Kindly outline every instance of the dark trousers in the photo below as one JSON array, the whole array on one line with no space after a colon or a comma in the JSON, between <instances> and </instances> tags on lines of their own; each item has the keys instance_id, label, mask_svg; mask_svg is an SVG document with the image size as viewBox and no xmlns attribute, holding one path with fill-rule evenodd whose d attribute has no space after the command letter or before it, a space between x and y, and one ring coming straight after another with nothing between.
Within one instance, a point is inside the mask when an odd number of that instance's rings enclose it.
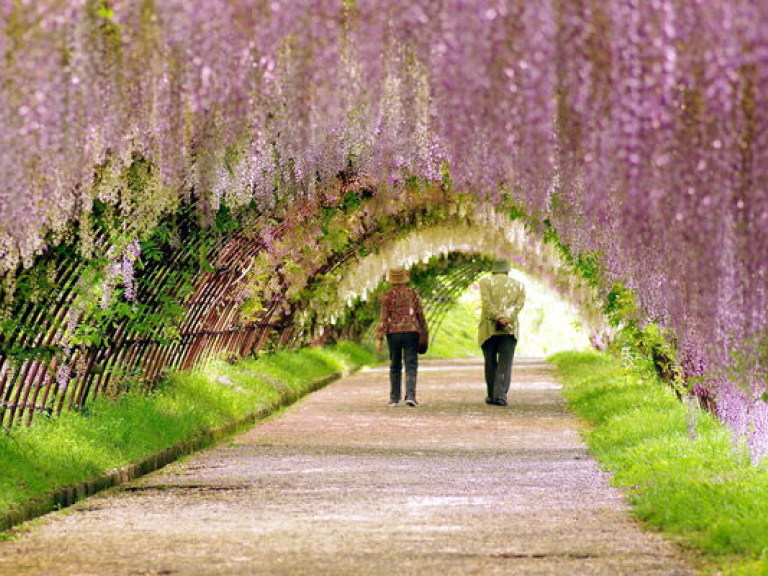
<instances>
[{"instance_id":1,"label":"dark trousers","mask_svg":"<svg viewBox=\"0 0 768 576\"><path fill-rule=\"evenodd\" d=\"M488 398L492 400L506 400L511 380L512 365L517 341L516 337L511 335L493 335L481 345L485 362L485 376Z\"/></svg>"},{"instance_id":2,"label":"dark trousers","mask_svg":"<svg viewBox=\"0 0 768 576\"><path fill-rule=\"evenodd\" d=\"M390 401L399 402L401 398L401 390L403 359L405 364L406 382L406 399L416 399L416 386L418 366L418 332L399 332L387 334L387 340L390 358Z\"/></svg>"}]
</instances>

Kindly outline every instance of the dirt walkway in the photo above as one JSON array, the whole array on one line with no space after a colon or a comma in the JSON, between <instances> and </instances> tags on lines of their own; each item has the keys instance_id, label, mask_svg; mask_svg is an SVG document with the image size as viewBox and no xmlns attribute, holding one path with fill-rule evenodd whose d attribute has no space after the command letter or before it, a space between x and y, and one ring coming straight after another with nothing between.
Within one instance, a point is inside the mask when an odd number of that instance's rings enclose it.
<instances>
[{"instance_id":1,"label":"dirt walkway","mask_svg":"<svg viewBox=\"0 0 768 576\"><path fill-rule=\"evenodd\" d=\"M516 363L510 408L485 406L481 367L476 361L422 362L419 389L420 408L386 408L388 374L383 370L361 372L309 396L276 417L228 443L168 467L121 489L91 498L70 509L38 520L22 539L0 542L0 575L241 575L262 574L393 575L541 574L545 575L692 574L672 547L656 535L643 533L629 515L620 494L610 487L579 439L576 420L567 412L549 366L523 358Z\"/></svg>"}]
</instances>

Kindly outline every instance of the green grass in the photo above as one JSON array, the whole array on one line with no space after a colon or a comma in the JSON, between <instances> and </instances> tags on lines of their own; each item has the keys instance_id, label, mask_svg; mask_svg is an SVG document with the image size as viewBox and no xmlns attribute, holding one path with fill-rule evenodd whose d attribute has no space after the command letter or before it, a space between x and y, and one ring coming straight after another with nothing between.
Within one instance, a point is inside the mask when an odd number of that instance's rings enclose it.
<instances>
[{"instance_id":1,"label":"green grass","mask_svg":"<svg viewBox=\"0 0 768 576\"><path fill-rule=\"evenodd\" d=\"M594 353L557 353L548 359L557 366L569 405L592 426L586 434L586 440L603 467L612 472L615 484L628 494L635 514L648 525L666 533L702 558L702 571L736 575L768 574L768 463L757 466L750 465L745 455L734 449L728 431L708 413L696 413L695 439L688 431L686 409L669 387L622 366L611 357Z\"/></svg>"},{"instance_id":2,"label":"green grass","mask_svg":"<svg viewBox=\"0 0 768 576\"><path fill-rule=\"evenodd\" d=\"M101 398L90 403L86 412L67 412L48 421L40 416L30 428L19 427L0 435L0 514L61 487L92 479L103 473L138 461L208 430L239 420L264 408L274 407L285 393L296 397L304 393L311 383L336 372L353 367L376 363L377 359L371 351L349 343L341 343L337 346L277 353L233 364L214 362L204 369L186 373L173 373L152 395L126 394L117 400Z\"/></svg>"},{"instance_id":3,"label":"green grass","mask_svg":"<svg viewBox=\"0 0 768 576\"><path fill-rule=\"evenodd\" d=\"M430 338L430 345L425 357L432 358L463 358L481 356L481 351L477 341L477 320L478 314L473 300L468 298L462 298L448 310L437 332L432 334Z\"/></svg>"}]
</instances>

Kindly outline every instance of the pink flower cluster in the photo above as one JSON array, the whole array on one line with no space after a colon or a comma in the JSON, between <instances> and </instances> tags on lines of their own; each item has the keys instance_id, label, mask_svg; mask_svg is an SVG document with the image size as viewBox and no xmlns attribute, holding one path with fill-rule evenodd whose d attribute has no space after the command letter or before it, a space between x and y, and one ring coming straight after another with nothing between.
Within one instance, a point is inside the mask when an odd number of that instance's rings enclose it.
<instances>
[{"instance_id":1,"label":"pink flower cluster","mask_svg":"<svg viewBox=\"0 0 768 576\"><path fill-rule=\"evenodd\" d=\"M756 386L748 388L728 380L718 381L717 410L718 417L730 427L736 449L746 451L752 463L758 465L768 454L768 403L762 398L764 386Z\"/></svg>"}]
</instances>

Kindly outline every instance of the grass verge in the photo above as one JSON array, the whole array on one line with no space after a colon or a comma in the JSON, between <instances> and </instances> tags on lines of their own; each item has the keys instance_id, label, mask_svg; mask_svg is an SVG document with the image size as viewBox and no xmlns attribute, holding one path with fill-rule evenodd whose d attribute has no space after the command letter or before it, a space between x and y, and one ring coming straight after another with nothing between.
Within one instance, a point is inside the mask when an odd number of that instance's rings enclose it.
<instances>
[{"instance_id":1,"label":"grass verge","mask_svg":"<svg viewBox=\"0 0 768 576\"><path fill-rule=\"evenodd\" d=\"M700 569L705 573L736 575L768 574L768 463L752 467L746 454L732 443L729 431L707 412L687 410L669 387L636 369L623 366L615 358L594 353L569 352L556 354L548 359L557 367L569 405L591 425L585 439L603 467L613 473L614 483L627 494L636 516L648 525L669 535L701 560Z\"/></svg>"},{"instance_id":2,"label":"grass verge","mask_svg":"<svg viewBox=\"0 0 768 576\"><path fill-rule=\"evenodd\" d=\"M425 358L462 358L483 356L477 341L477 319L478 313L474 302L467 299L461 299L449 308L442 321L439 331L431 335L429 348Z\"/></svg>"},{"instance_id":3,"label":"grass verge","mask_svg":"<svg viewBox=\"0 0 768 576\"><path fill-rule=\"evenodd\" d=\"M199 447L215 439L209 431L257 416L264 416L310 391L317 382L336 373L377 362L373 352L350 343L341 343L332 347L284 351L236 363L214 362L202 370L172 374L151 394L128 393L115 400L103 397L92 401L84 412L67 412L48 421L40 416L30 428L19 427L0 434L0 520L4 519L3 529L36 514L18 511L35 502L42 513L86 494L74 489L71 497L50 496L66 487L91 482L110 472L162 453L172 447L202 437L193 447ZM173 459L173 455L145 464L138 473L149 471L153 462L161 465Z\"/></svg>"}]
</instances>

